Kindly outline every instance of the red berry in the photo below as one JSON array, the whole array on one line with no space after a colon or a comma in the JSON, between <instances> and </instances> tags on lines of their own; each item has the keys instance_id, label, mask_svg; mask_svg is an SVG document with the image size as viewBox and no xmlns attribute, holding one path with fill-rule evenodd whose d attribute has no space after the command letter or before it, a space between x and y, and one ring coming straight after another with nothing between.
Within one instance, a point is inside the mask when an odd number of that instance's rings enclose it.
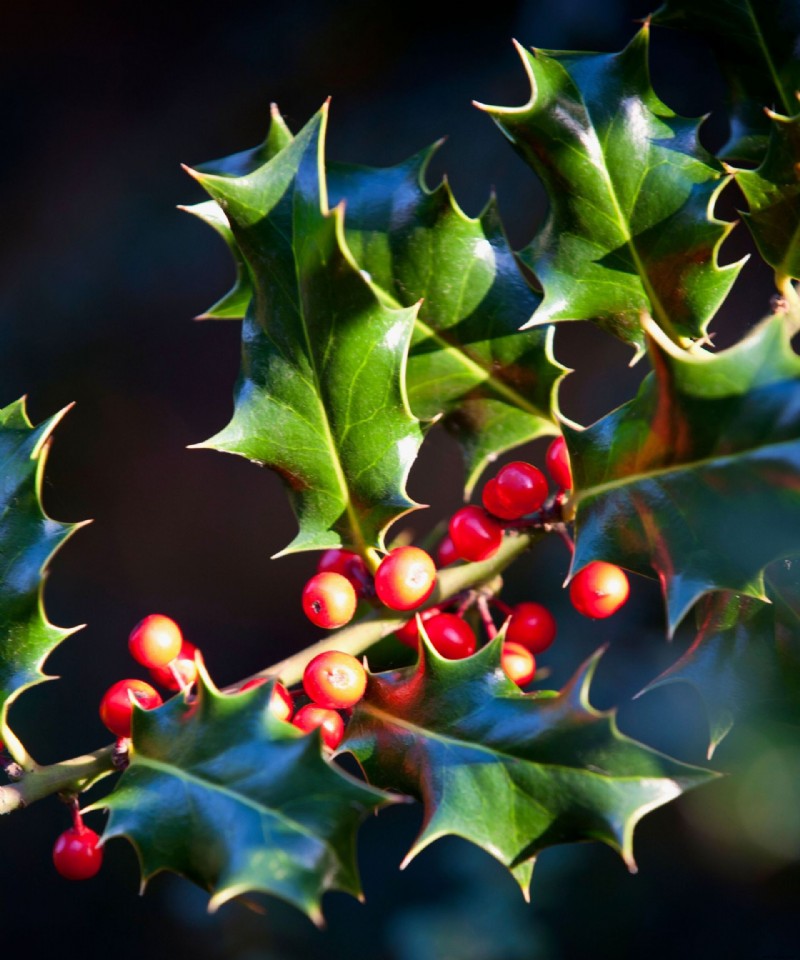
<instances>
[{"instance_id":1,"label":"red berry","mask_svg":"<svg viewBox=\"0 0 800 960\"><path fill-rule=\"evenodd\" d=\"M501 659L502 667L508 677L519 686L523 686L528 683L534 678L536 670L535 660L532 653L525 647L517 643L505 641L502 648Z\"/></svg>"},{"instance_id":2,"label":"red berry","mask_svg":"<svg viewBox=\"0 0 800 960\"><path fill-rule=\"evenodd\" d=\"M573 484L569 454L563 436L559 436L552 441L547 450L545 458L546 467L550 475L559 488L571 491Z\"/></svg>"},{"instance_id":3,"label":"red berry","mask_svg":"<svg viewBox=\"0 0 800 960\"><path fill-rule=\"evenodd\" d=\"M472 655L475 651L477 644L475 633L469 625L461 618L454 614L448 613L441 613L431 618L424 623L424 628L432 645L442 657L449 659L462 659Z\"/></svg>"},{"instance_id":4,"label":"red berry","mask_svg":"<svg viewBox=\"0 0 800 960\"><path fill-rule=\"evenodd\" d=\"M363 596L366 588L371 579L364 561L361 556L349 550L334 548L325 551L318 562L317 573L332 572L340 574L350 581L358 596Z\"/></svg>"},{"instance_id":5,"label":"red berry","mask_svg":"<svg viewBox=\"0 0 800 960\"><path fill-rule=\"evenodd\" d=\"M102 865L103 855L103 848L98 846L100 838L97 833L85 826L67 828L57 839L53 849L53 862L58 873L69 880L79 880L88 879L96 875Z\"/></svg>"},{"instance_id":6,"label":"red berry","mask_svg":"<svg viewBox=\"0 0 800 960\"><path fill-rule=\"evenodd\" d=\"M612 615L624 605L629 595L629 583L625 572L618 566L602 561L591 562L576 574L569 586L571 601L576 610L585 616L593 618L604 618Z\"/></svg>"},{"instance_id":7,"label":"red berry","mask_svg":"<svg viewBox=\"0 0 800 960\"><path fill-rule=\"evenodd\" d=\"M419 633L416 616L401 627L395 631L395 635L400 642L413 649L418 649L419 637Z\"/></svg>"},{"instance_id":8,"label":"red berry","mask_svg":"<svg viewBox=\"0 0 800 960\"><path fill-rule=\"evenodd\" d=\"M338 651L327 651L318 655L308 663L304 671L302 683L306 693L314 702L320 706L332 709L343 709L352 706L361 699L366 688L367 678L365 670L359 661L349 654Z\"/></svg>"},{"instance_id":9,"label":"red berry","mask_svg":"<svg viewBox=\"0 0 800 960\"><path fill-rule=\"evenodd\" d=\"M494 516L507 521L518 519L523 514L516 509L508 507L500 498L498 492L497 480L493 478L488 481L485 485L482 492L482 499L483 505L488 512Z\"/></svg>"},{"instance_id":10,"label":"red berry","mask_svg":"<svg viewBox=\"0 0 800 960\"><path fill-rule=\"evenodd\" d=\"M506 640L527 648L531 653L536 654L543 652L553 643L557 631L557 627L555 619L548 609L540 604L533 602L523 602L515 606L506 633Z\"/></svg>"},{"instance_id":11,"label":"red berry","mask_svg":"<svg viewBox=\"0 0 800 960\"><path fill-rule=\"evenodd\" d=\"M165 666L150 668L150 675L155 682L169 690L176 691L190 685L195 681L197 674L197 667L195 661L196 646L185 639L175 660ZM173 672L173 666L184 683L179 683Z\"/></svg>"},{"instance_id":12,"label":"red berry","mask_svg":"<svg viewBox=\"0 0 800 960\"><path fill-rule=\"evenodd\" d=\"M131 737L131 723L134 701L143 709L148 710L161 705L163 701L160 695L149 683L136 679L124 679L114 684L105 692L100 705L100 717L105 726L118 737Z\"/></svg>"},{"instance_id":13,"label":"red berry","mask_svg":"<svg viewBox=\"0 0 800 960\"><path fill-rule=\"evenodd\" d=\"M353 585L341 574L333 572L323 572L315 575L306 583L302 596L303 609L307 616L315 625L328 629L340 627L350 621L356 611L357 599Z\"/></svg>"},{"instance_id":14,"label":"red berry","mask_svg":"<svg viewBox=\"0 0 800 960\"><path fill-rule=\"evenodd\" d=\"M285 721L290 721L294 708L294 701L292 695L283 684L277 682L273 689L269 704L269 710L276 718ZM238 693L261 686L268 682L265 677L256 677L246 682L239 688Z\"/></svg>"},{"instance_id":15,"label":"red berry","mask_svg":"<svg viewBox=\"0 0 800 960\"><path fill-rule=\"evenodd\" d=\"M467 506L456 512L450 521L449 532L459 556L467 561L479 561L487 559L496 553L502 543L503 529L485 510L477 506Z\"/></svg>"},{"instance_id":16,"label":"red berry","mask_svg":"<svg viewBox=\"0 0 800 960\"><path fill-rule=\"evenodd\" d=\"M448 534L444 536L437 549L437 564L440 569L447 566L459 559L459 557L452 540Z\"/></svg>"},{"instance_id":17,"label":"red berry","mask_svg":"<svg viewBox=\"0 0 800 960\"><path fill-rule=\"evenodd\" d=\"M403 546L393 550L381 561L375 576L375 587L377 595L384 605L395 610L410 610L418 607L432 594L436 581L436 567L430 555L419 548L411 546Z\"/></svg>"},{"instance_id":18,"label":"red berry","mask_svg":"<svg viewBox=\"0 0 800 960\"><path fill-rule=\"evenodd\" d=\"M524 461L516 461L503 466L496 476L496 492L498 500L509 510L516 511L516 516L520 517L539 509L548 497L548 485L543 473L536 467Z\"/></svg>"},{"instance_id":19,"label":"red berry","mask_svg":"<svg viewBox=\"0 0 800 960\"><path fill-rule=\"evenodd\" d=\"M134 659L145 667L154 668L165 666L179 654L183 640L180 628L172 619L160 614L151 614L139 622L129 636L129 650Z\"/></svg>"},{"instance_id":20,"label":"red berry","mask_svg":"<svg viewBox=\"0 0 800 960\"><path fill-rule=\"evenodd\" d=\"M300 709L293 718L292 723L299 729L307 733L317 728L321 728L322 739L325 745L332 750L336 749L343 738L344 732L344 722L342 718L336 711L313 704L308 704Z\"/></svg>"}]
</instances>

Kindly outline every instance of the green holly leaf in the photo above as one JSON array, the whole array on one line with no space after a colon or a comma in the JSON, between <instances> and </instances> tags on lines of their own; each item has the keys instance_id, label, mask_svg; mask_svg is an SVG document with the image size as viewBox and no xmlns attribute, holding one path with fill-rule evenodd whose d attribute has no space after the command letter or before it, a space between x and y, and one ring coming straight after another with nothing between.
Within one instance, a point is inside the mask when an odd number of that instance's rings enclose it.
<instances>
[{"instance_id":1,"label":"green holly leaf","mask_svg":"<svg viewBox=\"0 0 800 960\"><path fill-rule=\"evenodd\" d=\"M647 686L642 693L670 683L685 682L694 687L702 699L708 719L709 729L708 759L712 757L718 745L730 731L736 720L774 693L780 669L780 662L775 640L774 607L751 597L721 592L703 598L697 605L698 631L692 643L673 665Z\"/></svg>"},{"instance_id":2,"label":"green holly leaf","mask_svg":"<svg viewBox=\"0 0 800 960\"><path fill-rule=\"evenodd\" d=\"M486 464L502 452L543 435L558 434L554 419L556 385L566 370L552 356L552 328L519 331L529 321L541 299L524 278L502 228L494 200L477 219L468 217L459 209L446 180L430 191L425 184L425 173L436 146L394 167L382 169L334 164L330 168L331 195L346 204L345 229L348 243L359 264L395 305L409 307L421 300L406 370L410 408L421 418L431 419L443 415L443 424L460 443L467 468L466 491L468 496Z\"/></svg>"},{"instance_id":3,"label":"green holly leaf","mask_svg":"<svg viewBox=\"0 0 800 960\"><path fill-rule=\"evenodd\" d=\"M679 117L657 97L651 86L648 67L648 32L647 24L620 54L599 54L519 51L533 90L528 104L518 108L483 107L540 177L549 193L550 209L547 220L525 255L545 293L533 322L539 324L565 320L592 320L641 351L645 343L641 317L650 316L677 343L703 339L709 322L727 294L742 264L718 265L718 248L733 226L711 216L716 196L726 181L721 165L697 143L697 121Z\"/></svg>"},{"instance_id":4,"label":"green holly leaf","mask_svg":"<svg viewBox=\"0 0 800 960\"><path fill-rule=\"evenodd\" d=\"M632 838L635 825L646 813L715 776L709 771L686 765L635 742L618 731L613 712L599 712L589 704L589 688L599 655L588 661L561 693L524 694L505 676L500 663L501 637L473 656L459 661L444 660L425 642L416 667L370 676L365 697L354 710L343 746L357 757L371 783L410 794L424 803L423 827L406 858L406 863L439 837L456 834L480 846L508 867L527 896L536 854L550 845L597 839L618 850L633 870Z\"/></svg>"},{"instance_id":5,"label":"green holly leaf","mask_svg":"<svg viewBox=\"0 0 800 960\"><path fill-rule=\"evenodd\" d=\"M0 463L2 467L2 483L0 487L0 740L12 744L17 742L6 725L9 705L26 689L49 678L42 670L44 662L59 643L76 630L55 627L47 618L43 603L43 587L48 565L55 552L78 526L60 523L48 517L42 506L41 493L45 464L53 430L66 412L66 409L34 428L26 415L25 400L21 399L0 409Z\"/></svg>"},{"instance_id":6,"label":"green holly leaf","mask_svg":"<svg viewBox=\"0 0 800 960\"><path fill-rule=\"evenodd\" d=\"M366 815L397 799L356 780L322 757L320 734L304 735L293 726L275 718L268 707L272 683L233 696L219 693L201 666L196 697L191 703L179 695L153 711L134 710L132 759L115 790L93 807L109 807L110 817L103 839L126 835L139 855L144 883L164 869L182 875L212 893L208 909L214 910L227 901L248 892L264 892L289 901L320 923L322 893L334 889L361 896L356 859L356 833Z\"/></svg>"},{"instance_id":7,"label":"green holly leaf","mask_svg":"<svg viewBox=\"0 0 800 960\"><path fill-rule=\"evenodd\" d=\"M326 107L304 129L262 166L243 176L194 172L197 179L222 208L256 285L253 299L242 324L243 367L236 390L234 416L228 426L202 446L239 454L277 470L286 484L301 530L284 553L346 545L360 550L382 546L385 528L417 505L405 493L406 478L422 440L422 428L409 409L403 380L406 354L417 310L388 308L355 263L345 241L342 207L327 211L323 150Z\"/></svg>"},{"instance_id":8,"label":"green holly leaf","mask_svg":"<svg viewBox=\"0 0 800 960\"><path fill-rule=\"evenodd\" d=\"M796 109L795 93L800 87L800 58L797 53L800 36L800 9L794 0L717 0L711 3L698 3L694 0L667 0L652 18L656 24L683 29L701 36L714 53L728 86L730 106L730 138L720 154L731 159L753 163L760 163L767 145L770 126L764 114L765 106L790 114Z\"/></svg>"},{"instance_id":9,"label":"green holly leaf","mask_svg":"<svg viewBox=\"0 0 800 960\"><path fill-rule=\"evenodd\" d=\"M179 207L208 224L222 237L231 252L236 271L236 278L232 289L201 315L197 319L243 319L252 296L254 283L248 263L240 251L225 213L216 201L211 200L192 205ZM271 118L268 133L263 143L256 147L218 160L199 165L197 169L202 172L225 176L242 177L268 162L292 141L292 136L277 107L274 103L271 107Z\"/></svg>"},{"instance_id":10,"label":"green holly leaf","mask_svg":"<svg viewBox=\"0 0 800 960\"><path fill-rule=\"evenodd\" d=\"M524 279L503 230L493 201L478 219L469 218L461 211L445 181L432 191L425 186L425 172L436 146L397 166L380 169L335 163L327 165L331 205L346 202L345 235L349 250L392 307L412 307L422 300L416 319L406 374L410 407L418 417L431 420L444 414L443 423L461 444L466 464L468 495L486 463L502 452L540 436L558 433L553 414L556 384L566 369L554 360L551 329L518 330L531 318L541 298ZM229 245L238 271L234 289L204 316L243 317L252 294L252 278L223 212L213 201L188 208L218 231ZM292 139L275 107L266 145L202 167L206 172L243 176L254 171Z\"/></svg>"},{"instance_id":11,"label":"green holly leaf","mask_svg":"<svg viewBox=\"0 0 800 960\"><path fill-rule=\"evenodd\" d=\"M792 117L770 113L772 130L766 157L755 171L729 168L749 205L749 212L743 215L763 258L776 272L778 278L800 278L800 112Z\"/></svg>"},{"instance_id":12,"label":"green holly leaf","mask_svg":"<svg viewBox=\"0 0 800 960\"><path fill-rule=\"evenodd\" d=\"M786 319L778 314L763 321L741 342L720 354L690 354L675 347L654 324L650 324L653 372L645 378L636 397L582 432L564 425L575 480L576 544L572 573L598 558L659 579L664 592L670 633L699 598L709 592L726 590L766 600L762 572L768 563L796 552L800 537L800 360L792 350Z\"/></svg>"}]
</instances>

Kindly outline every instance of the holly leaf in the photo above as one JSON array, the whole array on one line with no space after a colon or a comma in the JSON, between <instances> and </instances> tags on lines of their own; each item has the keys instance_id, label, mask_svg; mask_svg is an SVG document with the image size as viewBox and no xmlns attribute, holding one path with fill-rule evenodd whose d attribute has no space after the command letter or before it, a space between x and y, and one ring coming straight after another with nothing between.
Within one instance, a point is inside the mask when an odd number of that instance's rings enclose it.
<instances>
[{"instance_id":1,"label":"holly leaf","mask_svg":"<svg viewBox=\"0 0 800 960\"><path fill-rule=\"evenodd\" d=\"M210 200L204 202L179 208L204 221L223 238L233 258L237 277L231 290L196 319L243 319L253 294L254 282L247 261L240 251L225 213L216 201ZM276 105L272 103L270 111L270 125L264 142L257 147L197 166L199 171L223 176L242 177L268 162L292 141L292 135L285 123Z\"/></svg>"},{"instance_id":2,"label":"holly leaf","mask_svg":"<svg viewBox=\"0 0 800 960\"><path fill-rule=\"evenodd\" d=\"M765 106L791 114L796 107L795 93L800 87L800 58L797 53L800 36L800 10L794 0L719 0L713 3L698 4L695 0L667 0L652 18L656 24L683 29L701 36L714 53L728 86L730 110L730 137L720 154L730 159L752 163L760 163L767 145L770 124L764 114Z\"/></svg>"},{"instance_id":3,"label":"holly leaf","mask_svg":"<svg viewBox=\"0 0 800 960\"><path fill-rule=\"evenodd\" d=\"M346 203L346 239L358 263L395 305L410 306L421 301L408 358L407 379L410 406L420 418L433 419L443 414L443 424L459 441L467 468L466 489L467 497L488 462L504 451L541 436L559 433L554 421L555 389L566 368L556 362L552 350L552 328L520 331L533 314L541 299L523 276L503 230L494 200L477 219L468 217L459 209L446 180L430 191L425 184L426 169L438 145L396 166L382 169L334 164L330 168L331 195Z\"/></svg>"},{"instance_id":4,"label":"holly leaf","mask_svg":"<svg viewBox=\"0 0 800 960\"><path fill-rule=\"evenodd\" d=\"M0 584L0 739L8 744L16 741L7 726L8 707L25 689L50 678L43 671L43 663L58 644L77 629L58 628L49 622L43 605L43 588L48 565L55 552L80 524L64 524L49 518L44 511L41 498L44 469L53 431L68 408L34 428L27 418L24 398L0 409Z\"/></svg>"},{"instance_id":5,"label":"holly leaf","mask_svg":"<svg viewBox=\"0 0 800 960\"><path fill-rule=\"evenodd\" d=\"M733 226L711 216L716 197L726 180L721 166L697 141L698 122L680 117L659 100L651 86L648 67L648 25L618 55L519 50L532 90L530 102L519 108L483 107L542 180L550 198L549 217L524 256L544 289L544 299L531 322L538 324L570 320L592 320L642 352L645 343L641 317L651 316L670 338L683 343L704 338L707 326L734 281L742 263L718 266L718 248Z\"/></svg>"},{"instance_id":6,"label":"holly leaf","mask_svg":"<svg viewBox=\"0 0 800 960\"><path fill-rule=\"evenodd\" d=\"M467 470L467 496L487 462L506 450L541 436L558 433L553 414L556 386L565 369L553 359L551 329L519 330L531 317L541 299L524 278L503 231L494 201L479 218L468 218L458 207L446 181L430 191L425 184L425 172L436 147L396 166L382 169L334 163L327 165L331 205L346 202L345 235L349 250L392 307L412 307L422 301L415 322L406 375L409 404L416 415L428 421L443 415L443 424L461 444ZM213 201L186 208L211 224L227 241L238 269L235 289L203 316L243 317L252 294L252 279L223 212ZM292 139L275 106L266 145L202 167L207 172L243 176L256 169Z\"/></svg>"},{"instance_id":7,"label":"holly leaf","mask_svg":"<svg viewBox=\"0 0 800 960\"><path fill-rule=\"evenodd\" d=\"M650 325L653 372L645 378L636 397L582 432L566 424L564 430L575 480L576 542L571 574L599 558L660 579L665 598L670 633L703 594L726 590L765 600L763 569L770 562L796 552L800 537L800 360L792 350L785 318L778 315L763 320L742 342L719 354L690 354L675 347L654 324Z\"/></svg>"},{"instance_id":8,"label":"holly leaf","mask_svg":"<svg viewBox=\"0 0 800 960\"><path fill-rule=\"evenodd\" d=\"M134 710L132 761L113 792L93 806L111 810L103 840L126 835L138 852L144 884L156 873L167 870L182 875L211 893L210 910L244 893L262 891L290 902L320 924L322 893L333 888L361 896L356 859L356 833L367 814L397 799L353 778L322 758L319 734L304 735L293 726L275 718L268 707L273 683L232 696L217 691L201 664L196 699L190 702L178 695L154 711Z\"/></svg>"},{"instance_id":9,"label":"holly leaf","mask_svg":"<svg viewBox=\"0 0 800 960\"><path fill-rule=\"evenodd\" d=\"M548 845L598 839L619 851L633 870L632 833L642 815L715 776L709 771L686 765L635 742L618 731L613 712L598 712L589 703L589 687L600 654L588 661L560 693L524 694L505 676L500 663L501 637L473 656L459 661L442 659L425 641L417 666L370 677L365 697L354 710L343 746L357 757L371 783L410 794L424 803L423 827L406 858L406 863L432 842L445 835L458 835L480 846L509 868L527 897L535 856Z\"/></svg>"},{"instance_id":10,"label":"holly leaf","mask_svg":"<svg viewBox=\"0 0 800 960\"><path fill-rule=\"evenodd\" d=\"M292 141L256 170L242 176L192 172L225 212L238 248L249 265L256 289L244 319L242 337L243 367L236 390L234 419L217 435L199 446L240 454L278 471L285 483L301 529L284 553L349 545L359 551L382 546L385 528L417 505L405 493L406 478L422 440L422 429L409 410L403 382L406 352L417 310L388 308L356 264L345 242L342 207L328 211L322 149L327 111L324 107Z\"/></svg>"},{"instance_id":11,"label":"holly leaf","mask_svg":"<svg viewBox=\"0 0 800 960\"><path fill-rule=\"evenodd\" d=\"M800 113L791 117L770 113L772 131L766 156L760 166L755 170L729 168L747 201L750 211L743 216L755 240L761 256L776 272L779 278L800 278Z\"/></svg>"},{"instance_id":12,"label":"holly leaf","mask_svg":"<svg viewBox=\"0 0 800 960\"><path fill-rule=\"evenodd\" d=\"M644 693L669 683L684 682L694 687L703 702L709 725L708 759L712 757L717 747L740 717L774 693L779 675L780 661L775 640L774 607L756 599L722 591L703 598L697 605L698 631L692 643L673 665L643 689Z\"/></svg>"}]
</instances>

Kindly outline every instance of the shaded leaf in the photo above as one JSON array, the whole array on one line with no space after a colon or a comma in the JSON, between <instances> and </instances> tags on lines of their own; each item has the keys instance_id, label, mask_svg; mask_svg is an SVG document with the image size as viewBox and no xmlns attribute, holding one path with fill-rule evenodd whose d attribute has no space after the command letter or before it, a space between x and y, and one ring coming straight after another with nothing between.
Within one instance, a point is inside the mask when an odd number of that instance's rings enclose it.
<instances>
[{"instance_id":1,"label":"shaded leaf","mask_svg":"<svg viewBox=\"0 0 800 960\"><path fill-rule=\"evenodd\" d=\"M405 493L405 481L422 439L421 425L409 412L404 386L405 357L416 310L387 308L354 262L344 240L342 208L328 212L322 152L327 111L325 107L295 138L259 168L243 176L193 173L222 209L255 281L255 293L242 324L243 367L236 390L234 416L228 426L202 446L239 454L277 470L286 484L301 530L284 553L344 545L360 550L382 546L386 526L417 506Z\"/></svg>"},{"instance_id":2,"label":"shaded leaf","mask_svg":"<svg viewBox=\"0 0 800 960\"><path fill-rule=\"evenodd\" d=\"M794 94L800 87L800 8L795 0L718 0L708 3L698 3L694 0L667 0L652 18L659 25L675 27L700 35L714 53L728 86L730 106L730 137L720 154L733 160L759 163L763 157L769 133L769 124L764 114L765 107L788 113L796 109Z\"/></svg>"},{"instance_id":3,"label":"shaded leaf","mask_svg":"<svg viewBox=\"0 0 800 960\"><path fill-rule=\"evenodd\" d=\"M561 693L523 694L501 669L499 638L472 657L460 661L443 659L425 642L417 666L370 677L365 698L356 706L343 747L356 755L371 783L413 795L424 804L423 828L406 858L407 862L439 837L455 834L477 844L508 867L525 893L529 888L535 855L549 845L596 839L619 851L633 870L632 840L635 824L646 813L715 776L711 772L678 762L619 733L612 712L599 713L589 704L589 687L598 656L586 663Z\"/></svg>"},{"instance_id":4,"label":"shaded leaf","mask_svg":"<svg viewBox=\"0 0 800 960\"><path fill-rule=\"evenodd\" d=\"M756 170L730 169L748 203L749 211L744 217L763 258L776 272L779 278L800 278L800 112L792 117L771 114L772 128L767 154L762 163Z\"/></svg>"},{"instance_id":5,"label":"shaded leaf","mask_svg":"<svg viewBox=\"0 0 800 960\"><path fill-rule=\"evenodd\" d=\"M636 397L582 432L564 425L575 480L576 542L572 574L596 558L660 579L665 597L670 632L703 594L722 589L765 600L762 571L768 563L795 552L800 541L800 360L792 350L784 317L774 316L763 321L741 342L718 355L686 353L673 346L653 324L650 355L655 369L643 382Z\"/></svg>"},{"instance_id":6,"label":"shaded leaf","mask_svg":"<svg viewBox=\"0 0 800 960\"><path fill-rule=\"evenodd\" d=\"M780 666L775 638L774 610L771 605L750 597L721 592L703 598L697 606L698 633L691 645L674 664L644 689L643 693L672 682L685 682L693 686L701 697L708 718L709 730L709 759L739 717L774 693Z\"/></svg>"},{"instance_id":7,"label":"shaded leaf","mask_svg":"<svg viewBox=\"0 0 800 960\"><path fill-rule=\"evenodd\" d=\"M365 816L396 799L359 782L322 758L319 732L307 736L274 716L268 707L272 683L232 696L219 693L201 667L196 701L189 703L179 695L154 711L134 710L132 761L113 792L94 806L110 808L110 819L103 839L124 835L131 840L139 856L144 882L163 869L181 874L211 893L210 909L247 892L264 892L281 898L303 910L318 924L321 920L320 901L325 890L338 889L359 897L360 889L356 860L356 833Z\"/></svg>"},{"instance_id":8,"label":"shaded leaf","mask_svg":"<svg viewBox=\"0 0 800 960\"><path fill-rule=\"evenodd\" d=\"M55 552L78 526L60 523L46 516L40 499L45 463L53 431L66 409L35 428L30 424L23 399L0 409L0 740L10 740L6 725L8 707L23 690L48 678L42 670L44 662L57 645L74 631L57 627L48 621L43 604L42 592L48 564Z\"/></svg>"},{"instance_id":9,"label":"shaded leaf","mask_svg":"<svg viewBox=\"0 0 800 960\"><path fill-rule=\"evenodd\" d=\"M650 82L648 66L648 29L646 25L622 52L613 55L519 50L533 90L529 102L520 108L484 107L542 180L551 200L547 219L525 256L544 289L544 298L532 321L539 324L563 320L592 320L640 350L645 346L641 317L648 314L676 342L703 339L709 322L729 291L741 264L717 265L718 247L732 227L711 216L716 196L726 181L720 164L697 143L697 121L681 118L657 98Z\"/></svg>"}]
</instances>

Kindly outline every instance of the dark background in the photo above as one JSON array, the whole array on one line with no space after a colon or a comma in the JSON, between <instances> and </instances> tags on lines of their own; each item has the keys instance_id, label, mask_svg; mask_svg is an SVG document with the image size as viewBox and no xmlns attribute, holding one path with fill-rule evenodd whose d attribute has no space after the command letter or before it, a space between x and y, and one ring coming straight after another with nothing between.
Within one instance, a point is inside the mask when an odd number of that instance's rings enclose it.
<instances>
[{"instance_id":1,"label":"dark background","mask_svg":"<svg viewBox=\"0 0 800 960\"><path fill-rule=\"evenodd\" d=\"M48 669L64 679L28 692L12 712L13 724L40 762L62 759L107 742L96 705L110 682L134 673L124 642L133 624L152 610L171 614L203 652L220 686L261 668L316 639L299 610L299 593L315 562L309 555L269 560L293 535L294 522L276 477L236 458L184 448L215 433L228 420L238 363L238 324L191 322L229 286L233 270L217 236L175 206L202 198L180 168L255 145L265 133L269 103L276 100L296 130L332 94L329 157L377 165L395 163L447 133L431 176L447 172L462 207L476 215L494 186L513 242L526 243L544 214L543 190L486 117L469 100L515 105L528 97L524 75L510 42L564 49L619 50L652 5L628 0L492 3L479 15L453 15L434 4L294 1L147 10L135 4L18 4L4 8L0 66L4 150L0 156L0 404L28 393L31 418L37 422L76 400L54 441L44 494L49 513L62 521L95 518L54 560L46 597L56 624L89 624L52 655ZM506 960L595 956L800 958L797 904L800 891L800 754L788 730L753 723L721 747L715 765L732 776L647 817L637 833L638 876L631 877L611 850L584 844L542 854L528 906L507 874L488 855L453 838L434 845L401 874L396 868L418 827L419 810L393 809L366 824L359 843L367 905L334 893L325 899L329 930L318 933L302 915L272 899L261 916L234 904L209 917L204 894L177 878L160 876L140 899L134 854L125 842L112 842L98 880L70 885L52 870L49 850L68 817L54 798L0 823L2 945L34 957L73 941L85 957L183 956L256 960L332 957L401 960ZM549 599L560 620L560 640L545 660L557 685L599 644L611 641L594 693L597 707L619 704L622 730L692 762L704 762L704 713L691 690L675 685L632 703L629 697L675 655L664 646L659 597L653 585L637 579L629 614L601 624L579 623L559 594L568 559L559 543L545 547L508 577L509 599ZM559 330L558 358L578 370L563 389L564 412L587 424L631 395L644 369L627 370L629 351L585 324ZM673 108L692 115L712 112L702 137L712 150L725 139L721 83L702 43L656 29L653 54L654 87ZM461 464L453 442L435 429L411 477L411 494L433 508L412 522L420 534L458 505ZM723 346L765 311L771 290L768 272L751 260L714 327ZM726 262L750 249L741 226L723 250Z\"/></svg>"}]
</instances>

